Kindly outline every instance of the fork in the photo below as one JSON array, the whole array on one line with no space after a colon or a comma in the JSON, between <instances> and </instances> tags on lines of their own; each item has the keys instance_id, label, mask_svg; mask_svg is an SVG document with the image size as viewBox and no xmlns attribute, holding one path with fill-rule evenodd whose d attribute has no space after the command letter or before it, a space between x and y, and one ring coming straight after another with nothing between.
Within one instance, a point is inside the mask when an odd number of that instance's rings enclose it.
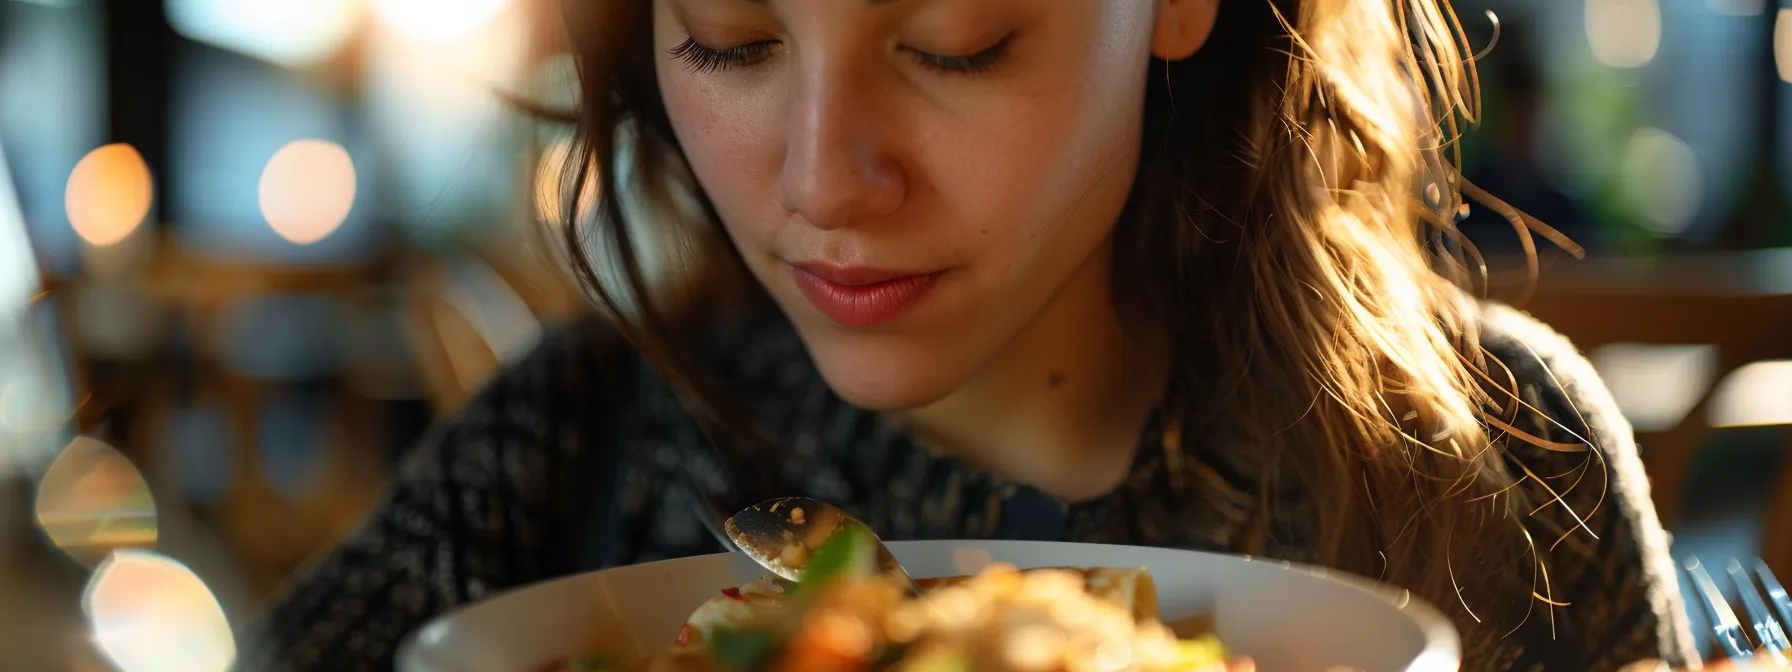
<instances>
[{"instance_id":1,"label":"fork","mask_svg":"<svg viewBox=\"0 0 1792 672\"><path fill-rule=\"evenodd\" d=\"M1792 623L1792 598L1763 561L1756 559L1753 564L1754 574L1753 578L1738 560L1731 559L1724 569L1736 587L1760 648L1758 652L1747 635L1741 621L1725 600L1712 576L1695 556L1685 560L1685 568L1695 587L1695 594L1704 607L1718 644L1731 660L1742 660L1765 654L1775 665L1784 666L1788 664L1787 654L1792 648L1781 622ZM1769 611L1768 603L1772 603L1773 611ZM1760 583L1759 590L1756 585L1757 577Z\"/></svg>"}]
</instances>

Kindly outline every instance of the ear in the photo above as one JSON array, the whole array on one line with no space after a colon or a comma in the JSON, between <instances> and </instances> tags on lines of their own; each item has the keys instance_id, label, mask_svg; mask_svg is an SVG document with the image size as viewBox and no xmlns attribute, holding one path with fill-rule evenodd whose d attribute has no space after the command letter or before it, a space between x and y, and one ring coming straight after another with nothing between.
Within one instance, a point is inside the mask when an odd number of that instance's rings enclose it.
<instances>
[{"instance_id":1,"label":"ear","mask_svg":"<svg viewBox=\"0 0 1792 672\"><path fill-rule=\"evenodd\" d=\"M1189 57L1201 48L1212 33L1217 17L1218 6L1221 0L1158 0L1159 5L1152 48L1153 55L1167 61L1177 61Z\"/></svg>"}]
</instances>

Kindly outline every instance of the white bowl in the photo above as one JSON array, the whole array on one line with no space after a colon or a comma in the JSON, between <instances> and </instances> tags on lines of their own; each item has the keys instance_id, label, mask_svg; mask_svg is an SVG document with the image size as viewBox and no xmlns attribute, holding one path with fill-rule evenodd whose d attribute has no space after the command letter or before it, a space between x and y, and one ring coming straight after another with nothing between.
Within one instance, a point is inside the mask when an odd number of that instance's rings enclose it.
<instances>
[{"instance_id":1,"label":"white bowl","mask_svg":"<svg viewBox=\"0 0 1792 672\"><path fill-rule=\"evenodd\" d=\"M916 578L969 574L996 560L1022 567L1148 567L1156 582L1162 617L1168 622L1211 613L1215 632L1233 651L1253 657L1264 672L1322 671L1340 665L1372 672L1435 672L1459 668L1459 642L1453 626L1433 608L1402 591L1347 575L1273 561L1159 548L1013 541L891 542L891 549ZM397 672L532 672L547 662L599 652L625 659L670 645L691 610L720 591L738 583L728 555L720 554L623 567L555 580L516 590L447 614L418 629L398 652Z\"/></svg>"}]
</instances>

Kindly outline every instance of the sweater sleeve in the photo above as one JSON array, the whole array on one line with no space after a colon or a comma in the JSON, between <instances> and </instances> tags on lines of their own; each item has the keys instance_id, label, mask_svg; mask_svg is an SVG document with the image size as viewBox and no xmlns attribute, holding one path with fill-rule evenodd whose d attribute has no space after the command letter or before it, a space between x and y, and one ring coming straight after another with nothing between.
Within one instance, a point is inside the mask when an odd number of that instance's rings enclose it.
<instances>
[{"instance_id":1,"label":"sweater sleeve","mask_svg":"<svg viewBox=\"0 0 1792 672\"><path fill-rule=\"evenodd\" d=\"M632 375L631 361L621 358L608 362L598 354L596 329L567 327L549 335L528 357L504 371L457 415L434 428L398 465L379 504L360 528L318 564L303 572L245 637L238 670L391 670L400 641L431 616L501 589L559 574L568 551L553 530L579 525L570 518L605 480L588 478L593 471L614 470L621 453L585 439L602 430L604 402L592 391L593 382Z\"/></svg>"},{"instance_id":2,"label":"sweater sleeve","mask_svg":"<svg viewBox=\"0 0 1792 672\"><path fill-rule=\"evenodd\" d=\"M1529 317L1504 306L1488 306L1484 314L1484 344L1512 372L1524 404L1513 428L1556 444L1554 449L1519 440L1510 441L1514 474L1531 510L1529 525L1547 581L1535 584L1536 596L1525 625L1485 645L1493 664L1472 669L1611 671L1642 660L1664 660L1678 668L1697 662L1667 536L1659 522L1631 428L1589 362L1563 337Z\"/></svg>"}]
</instances>

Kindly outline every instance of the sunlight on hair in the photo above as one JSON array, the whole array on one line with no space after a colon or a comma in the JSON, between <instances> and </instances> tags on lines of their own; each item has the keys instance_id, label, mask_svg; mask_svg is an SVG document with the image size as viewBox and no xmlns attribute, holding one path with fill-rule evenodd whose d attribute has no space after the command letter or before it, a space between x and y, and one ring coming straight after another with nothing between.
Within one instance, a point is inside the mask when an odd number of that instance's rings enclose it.
<instances>
[{"instance_id":1,"label":"sunlight on hair","mask_svg":"<svg viewBox=\"0 0 1792 672\"><path fill-rule=\"evenodd\" d=\"M1613 343L1598 348L1589 354L1589 359L1609 389L1626 419L1639 431L1662 431L1679 425L1713 383L1717 372L1718 352L1714 345L1657 345L1634 343Z\"/></svg>"},{"instance_id":2,"label":"sunlight on hair","mask_svg":"<svg viewBox=\"0 0 1792 672\"><path fill-rule=\"evenodd\" d=\"M537 218L546 221L558 221L561 215L562 202L564 189L562 185L563 167L571 150L571 140L559 140L543 151L539 157L534 175L534 204Z\"/></svg>"},{"instance_id":3,"label":"sunlight on hair","mask_svg":"<svg viewBox=\"0 0 1792 672\"><path fill-rule=\"evenodd\" d=\"M465 36L490 21L509 4L511 0L373 0L373 11L393 30L410 38L431 43L450 42Z\"/></svg>"},{"instance_id":4,"label":"sunlight on hair","mask_svg":"<svg viewBox=\"0 0 1792 672\"><path fill-rule=\"evenodd\" d=\"M122 672L224 672L235 659L236 649L229 624L215 596L199 577L177 561L150 551L121 551L108 558L90 580L82 605L93 631L94 642Z\"/></svg>"},{"instance_id":5,"label":"sunlight on hair","mask_svg":"<svg viewBox=\"0 0 1792 672\"><path fill-rule=\"evenodd\" d=\"M565 185L571 177L566 171L572 148L571 140L560 140L541 153L534 177L535 210L538 218L551 222L561 222L564 214ZM580 192L575 217L581 218L590 212L596 203L599 187L595 166L586 175Z\"/></svg>"},{"instance_id":6,"label":"sunlight on hair","mask_svg":"<svg viewBox=\"0 0 1792 672\"><path fill-rule=\"evenodd\" d=\"M36 521L52 543L77 561L90 566L119 548L153 548L157 539L156 507L146 481L130 460L106 443L87 437L77 437L64 448L39 480L35 504Z\"/></svg>"},{"instance_id":7,"label":"sunlight on hair","mask_svg":"<svg viewBox=\"0 0 1792 672\"><path fill-rule=\"evenodd\" d=\"M340 226L352 210L356 193L356 177L354 165L347 151L338 144L320 140L300 140L288 144L273 155L262 173L259 189L259 201L262 214L272 229L282 237L296 244L312 244L328 236Z\"/></svg>"},{"instance_id":8,"label":"sunlight on hair","mask_svg":"<svg viewBox=\"0 0 1792 672\"><path fill-rule=\"evenodd\" d=\"M1773 46L1776 69L1781 80L1788 83L1792 83L1792 9L1780 9L1776 17L1773 35Z\"/></svg>"},{"instance_id":9,"label":"sunlight on hair","mask_svg":"<svg viewBox=\"0 0 1792 672\"><path fill-rule=\"evenodd\" d=\"M1623 68L1635 68L1648 64L1659 50L1662 30L1662 16L1657 0L1586 0L1585 19L1588 40L1595 58L1609 66Z\"/></svg>"},{"instance_id":10,"label":"sunlight on hair","mask_svg":"<svg viewBox=\"0 0 1792 672\"><path fill-rule=\"evenodd\" d=\"M188 38L283 65L301 65L317 61L337 51L344 43L354 27L361 5L360 0L169 0L166 11L171 27Z\"/></svg>"},{"instance_id":11,"label":"sunlight on hair","mask_svg":"<svg viewBox=\"0 0 1792 672\"><path fill-rule=\"evenodd\" d=\"M1774 360L1757 362L1739 368L1724 379L1713 392L1709 403L1708 420L1711 427L1738 427L1792 424L1792 360Z\"/></svg>"},{"instance_id":12,"label":"sunlight on hair","mask_svg":"<svg viewBox=\"0 0 1792 672\"><path fill-rule=\"evenodd\" d=\"M1619 165L1619 192L1623 202L1645 228L1663 237L1671 237L1683 234L1701 210L1704 197L1704 175L1702 167L1693 149L1682 139L1662 129L1646 126L1635 133L1625 147Z\"/></svg>"},{"instance_id":13,"label":"sunlight on hair","mask_svg":"<svg viewBox=\"0 0 1792 672\"><path fill-rule=\"evenodd\" d=\"M123 143L105 145L90 152L78 162L68 178L65 195L65 205L70 223L79 236L92 245L106 246L118 243L135 231L150 212L153 195L153 184L149 169L143 158L134 147Z\"/></svg>"}]
</instances>

